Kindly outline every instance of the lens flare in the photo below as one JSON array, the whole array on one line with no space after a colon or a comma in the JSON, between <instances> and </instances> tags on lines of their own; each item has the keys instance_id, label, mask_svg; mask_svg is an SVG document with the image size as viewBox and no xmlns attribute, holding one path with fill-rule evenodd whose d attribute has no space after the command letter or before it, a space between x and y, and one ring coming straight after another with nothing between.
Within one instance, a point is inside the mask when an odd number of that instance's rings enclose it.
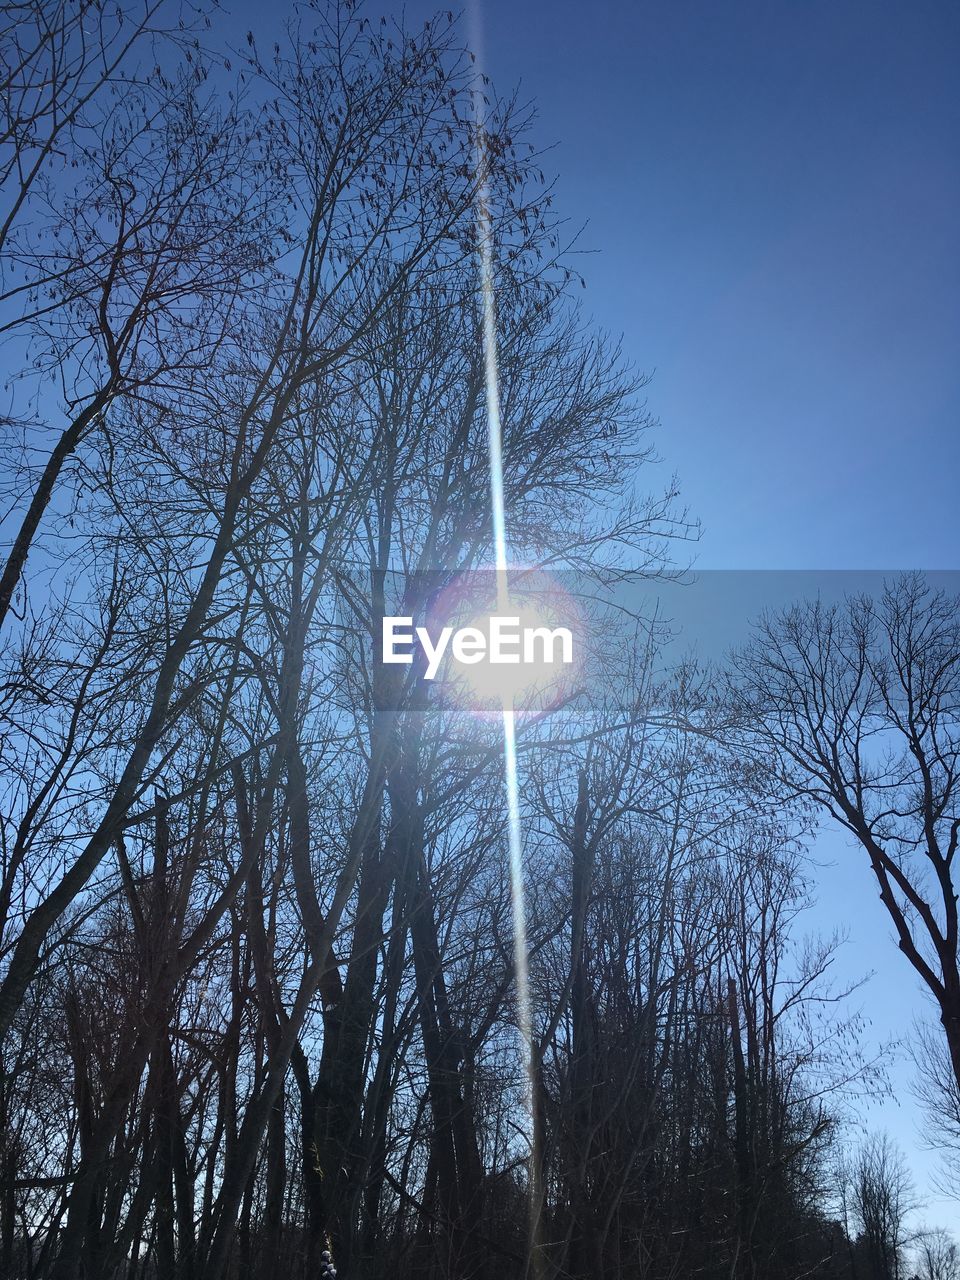
<instances>
[{"instance_id":1,"label":"lens flare","mask_svg":"<svg viewBox=\"0 0 960 1280\"><path fill-rule=\"evenodd\" d=\"M476 637L476 652L461 660L453 652L445 661L442 680L443 698L484 720L501 719L505 705L513 711L518 723L563 704L575 687L582 667L580 614L573 597L543 570L511 570L506 594L501 589L495 573L474 572L460 576L436 597L429 612L429 625L435 632L444 627L469 628ZM492 635L494 624L509 638L503 647L510 657L496 661ZM502 615L499 602L507 597L509 614Z\"/></svg>"},{"instance_id":2,"label":"lens flare","mask_svg":"<svg viewBox=\"0 0 960 1280\"><path fill-rule=\"evenodd\" d=\"M516 738L516 717L512 693L505 688L501 692L508 843L518 1021L524 1065L524 1101L530 1150L529 1171L529 1199L531 1262L534 1275L539 1271L539 1222L540 1188L535 1105L536 1082L528 967ZM498 368L492 234L487 178L488 158L482 121L478 110L477 128L477 179L476 218L478 238L483 328L483 343L493 539L497 586L497 610L501 615L510 616L503 473L503 451Z\"/></svg>"}]
</instances>

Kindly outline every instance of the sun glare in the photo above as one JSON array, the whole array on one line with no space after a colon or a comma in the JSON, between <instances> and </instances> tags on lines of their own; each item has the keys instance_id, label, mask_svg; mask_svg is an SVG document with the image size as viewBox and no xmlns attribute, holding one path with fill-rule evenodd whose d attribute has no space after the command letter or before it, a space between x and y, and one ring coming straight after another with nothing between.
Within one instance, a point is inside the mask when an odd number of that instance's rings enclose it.
<instances>
[{"instance_id":1,"label":"sun glare","mask_svg":"<svg viewBox=\"0 0 960 1280\"><path fill-rule=\"evenodd\" d=\"M431 627L452 629L454 636L442 666L441 686L444 698L485 719L499 718L506 709L523 718L543 712L563 701L573 688L581 667L577 610L571 596L544 572L527 570L512 574L506 590L499 584L500 574L467 574L439 597L431 611Z\"/></svg>"}]
</instances>

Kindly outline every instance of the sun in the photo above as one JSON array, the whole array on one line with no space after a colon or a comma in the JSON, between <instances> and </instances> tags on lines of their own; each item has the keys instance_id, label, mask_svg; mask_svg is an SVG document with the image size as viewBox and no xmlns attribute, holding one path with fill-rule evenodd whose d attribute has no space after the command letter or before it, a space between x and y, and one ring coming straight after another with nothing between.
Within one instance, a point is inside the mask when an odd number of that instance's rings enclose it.
<instances>
[{"instance_id":1,"label":"sun","mask_svg":"<svg viewBox=\"0 0 960 1280\"><path fill-rule=\"evenodd\" d=\"M554 579L543 572L526 570L512 575L506 591L493 573L474 573L460 577L436 603L431 615L456 629L460 643L455 642L442 668L441 685L444 698L485 719L500 717L506 709L522 717L543 712L565 700L574 687L582 665L582 629L574 600Z\"/></svg>"}]
</instances>

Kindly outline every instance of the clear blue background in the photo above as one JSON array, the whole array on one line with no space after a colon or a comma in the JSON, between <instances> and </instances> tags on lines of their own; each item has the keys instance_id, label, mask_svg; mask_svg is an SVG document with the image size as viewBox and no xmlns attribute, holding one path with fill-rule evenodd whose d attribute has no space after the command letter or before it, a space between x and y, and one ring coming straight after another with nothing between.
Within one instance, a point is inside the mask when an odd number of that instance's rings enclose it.
<instances>
[{"instance_id":1,"label":"clear blue background","mask_svg":"<svg viewBox=\"0 0 960 1280\"><path fill-rule=\"evenodd\" d=\"M517 83L540 107L539 141L559 143L548 159L559 175L558 202L595 256L580 259L590 287L584 298L600 325L624 336L628 353L654 377L648 402L664 423L658 440L665 465L680 472L685 497L705 528L699 563L713 567L953 567L959 564L956 514L960 387L960 91L960 7L944 2L730 0L726 3L593 3L486 0L466 12L482 31L485 64L501 91Z\"/></svg>"}]
</instances>

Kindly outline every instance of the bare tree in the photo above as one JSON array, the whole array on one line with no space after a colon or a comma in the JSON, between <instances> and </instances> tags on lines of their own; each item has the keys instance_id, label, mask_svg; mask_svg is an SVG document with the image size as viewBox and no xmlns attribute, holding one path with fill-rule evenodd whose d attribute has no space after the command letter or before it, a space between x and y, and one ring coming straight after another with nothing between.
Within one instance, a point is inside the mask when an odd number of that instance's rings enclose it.
<instances>
[{"instance_id":1,"label":"bare tree","mask_svg":"<svg viewBox=\"0 0 960 1280\"><path fill-rule=\"evenodd\" d=\"M858 596L837 607L813 602L760 622L754 642L736 658L741 704L752 736L771 757L780 779L792 793L816 803L851 833L864 851L901 950L933 998L940 1013L954 1078L960 1082L960 972L956 864L960 825L957 783L960 751L960 605L928 587L919 575L906 575L888 586L878 601Z\"/></svg>"},{"instance_id":2,"label":"bare tree","mask_svg":"<svg viewBox=\"0 0 960 1280\"><path fill-rule=\"evenodd\" d=\"M903 1280L905 1263L905 1253L910 1237L906 1219L914 1205L911 1181L902 1155L886 1135L874 1136L863 1144L848 1174L850 1182L849 1200L853 1224L857 1234L858 1258L862 1259L869 1275L877 1280Z\"/></svg>"},{"instance_id":3,"label":"bare tree","mask_svg":"<svg viewBox=\"0 0 960 1280\"><path fill-rule=\"evenodd\" d=\"M420 269L469 252L469 221L476 178L464 159L472 154L472 130L450 110L442 120L436 118L437 93L443 99L466 72L451 50L449 37L433 24L399 52L386 37L367 33L363 22L335 12L308 47L301 43L269 69L251 52L251 69L277 92L277 115L267 118L274 162L286 166L285 179L297 207L289 271L276 276L266 298L256 295L235 339L243 345L226 351L216 379L199 390L204 432L212 420L220 433L212 450L207 436L186 435L187 448L201 447L210 482L191 557L203 567L180 580L181 598L162 653L144 717L93 832L56 884L27 914L0 987L0 1028L6 1028L35 970L45 938L105 857L138 793L151 758L178 707L180 673L187 658L202 641L234 545L289 410L302 389L326 375L386 309L395 290ZM509 185L515 163L502 145L504 181ZM447 184L434 181L437 156L444 156ZM170 447L159 452L168 474L174 473ZM177 436L174 447L183 455L185 443ZM335 132L328 131L333 116L340 122Z\"/></svg>"},{"instance_id":4,"label":"bare tree","mask_svg":"<svg viewBox=\"0 0 960 1280\"><path fill-rule=\"evenodd\" d=\"M936 1230L922 1235L918 1248L917 1258L918 1268L918 1280L960 1280L960 1249L948 1233L942 1230Z\"/></svg>"},{"instance_id":5,"label":"bare tree","mask_svg":"<svg viewBox=\"0 0 960 1280\"><path fill-rule=\"evenodd\" d=\"M918 1070L915 1093L925 1111L925 1129L928 1140L941 1156L942 1165L941 1174L944 1189L954 1195L960 1187L960 1087L955 1074L949 1049L938 1029L927 1021L917 1017L909 1046Z\"/></svg>"},{"instance_id":6,"label":"bare tree","mask_svg":"<svg viewBox=\"0 0 960 1280\"><path fill-rule=\"evenodd\" d=\"M181 9L165 0L146 0L133 6L82 0L73 5L60 0L30 0L5 6L0 31L0 83L4 107L0 120L0 189L3 195L0 217L0 256L29 206L30 198L52 170L63 170L83 154L86 131L101 123L121 92L139 79L136 54L160 55L160 46L194 43L191 27L200 15L197 9Z\"/></svg>"},{"instance_id":7,"label":"bare tree","mask_svg":"<svg viewBox=\"0 0 960 1280\"><path fill-rule=\"evenodd\" d=\"M251 33L226 56L203 47L189 12L39 1L6 30L8 107L1 324L15 365L8 492L12 546L0 589L0 1271L19 1280L313 1280L334 1262L350 1280L521 1280L530 1274L614 1280L862 1280L875 1239L878 1265L898 1264L907 1197L895 1158L879 1147L844 1190L858 1194L858 1241L828 1216L823 1168L840 1131L834 1113L850 1083L874 1078L857 1049L858 1023L831 989L832 944L798 939L809 799L843 810L826 781L801 781L775 733L779 777L745 755L717 679L689 663L667 672L647 626L614 625L610 595L628 572L670 573L670 542L691 532L670 482L647 496L652 423L619 349L588 326L537 157L526 149L530 113L499 98L459 44L451 19L374 26L351 1L315 0L263 57ZM494 242L503 458L511 537L526 559L573 573L567 583L596 639L592 661L560 695L525 704L518 716L527 944L535 1017L534 1129L519 1028L500 728L416 660L407 668L378 660L382 618L400 611L419 620L489 601L488 393L477 277L476 201L481 177ZM926 918L902 886L923 895L937 883L928 830L949 865L948 694L918 700L916 739L924 755L850 756L865 769L852 793L886 862L879 863L913 938ZM947 688L954 640L943 611L864 606L864 741L884 745L911 726L906 704ZM894 656L912 645L914 676L902 693ZM955 1081L948 1046L936 1071Z\"/></svg>"},{"instance_id":8,"label":"bare tree","mask_svg":"<svg viewBox=\"0 0 960 1280\"><path fill-rule=\"evenodd\" d=\"M23 422L27 437L24 459L8 444L17 464L12 519L19 521L0 576L0 626L7 616L41 522L69 462L90 435L103 434L111 405L131 392L161 397L210 356L228 321L232 294L252 280L270 237L261 233L249 194L259 170L233 107L224 112L199 100L198 65L164 72L158 64L196 40L168 0L147 0L136 13L121 5L44 3L7 9L13 23L0 34L6 78L6 127L0 140L0 189L7 202L0 231L0 332L17 359L27 350L26 366L13 381L28 413L11 416L7 431ZM62 419L45 407L51 382L60 391ZM137 63L140 52L153 56L144 74Z\"/></svg>"}]
</instances>

